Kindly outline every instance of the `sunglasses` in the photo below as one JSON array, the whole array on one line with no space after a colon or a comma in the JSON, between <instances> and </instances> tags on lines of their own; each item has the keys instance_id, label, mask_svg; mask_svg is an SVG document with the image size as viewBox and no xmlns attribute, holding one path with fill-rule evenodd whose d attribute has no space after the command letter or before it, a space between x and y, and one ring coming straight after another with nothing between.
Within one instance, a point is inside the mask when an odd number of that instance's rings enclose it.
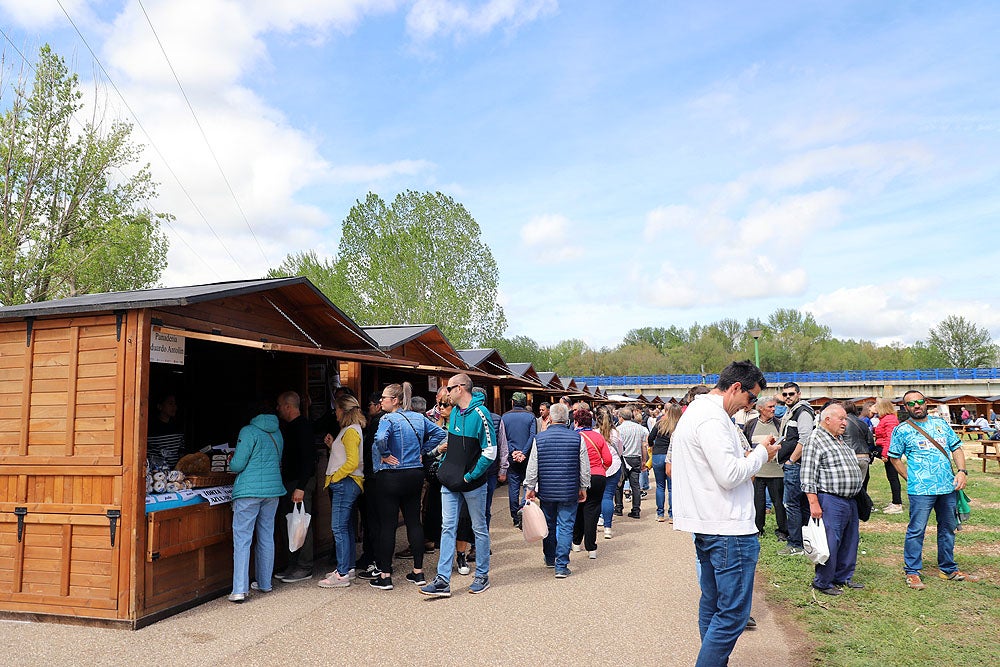
<instances>
[{"instance_id":1,"label":"sunglasses","mask_svg":"<svg viewBox=\"0 0 1000 667\"><path fill-rule=\"evenodd\" d=\"M786 397L791 397L797 395L798 392L794 391L790 391L792 392L782 392L781 396Z\"/></svg>"},{"instance_id":2,"label":"sunglasses","mask_svg":"<svg viewBox=\"0 0 1000 667\"><path fill-rule=\"evenodd\" d=\"M451 385L446 387L446 390L450 393L452 390L460 388L464 386L463 384L457 384L455 385Z\"/></svg>"},{"instance_id":3,"label":"sunglasses","mask_svg":"<svg viewBox=\"0 0 1000 667\"><path fill-rule=\"evenodd\" d=\"M905 405L909 407L921 406L926 403L926 399L917 399L919 400L907 401L906 400Z\"/></svg>"},{"instance_id":4,"label":"sunglasses","mask_svg":"<svg viewBox=\"0 0 1000 667\"><path fill-rule=\"evenodd\" d=\"M438 402L435 404L439 407L447 407L451 404L449 404L445 402Z\"/></svg>"},{"instance_id":5,"label":"sunglasses","mask_svg":"<svg viewBox=\"0 0 1000 667\"><path fill-rule=\"evenodd\" d=\"M758 395L755 394L749 390L743 390L748 396L749 400L749 404L752 405L756 403L758 399Z\"/></svg>"}]
</instances>

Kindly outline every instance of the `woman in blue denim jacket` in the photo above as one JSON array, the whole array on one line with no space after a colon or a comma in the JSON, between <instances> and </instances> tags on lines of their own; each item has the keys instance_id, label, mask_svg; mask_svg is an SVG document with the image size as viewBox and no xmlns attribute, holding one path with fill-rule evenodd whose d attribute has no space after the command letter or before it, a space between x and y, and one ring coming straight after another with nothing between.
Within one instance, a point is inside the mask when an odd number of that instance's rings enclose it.
<instances>
[{"instance_id":1,"label":"woman in blue denim jacket","mask_svg":"<svg viewBox=\"0 0 1000 667\"><path fill-rule=\"evenodd\" d=\"M376 504L382 528L376 552L377 575L369 581L372 587L390 591L393 587L391 576L397 517L402 512L414 561L413 572L405 578L418 586L426 583L423 573L424 535L420 520L420 501L424 479L422 454L436 449L446 436L445 432L423 415L411 411L412 386L408 383L388 385L381 394L381 406L385 414L381 417L372 450L377 489Z\"/></svg>"}]
</instances>

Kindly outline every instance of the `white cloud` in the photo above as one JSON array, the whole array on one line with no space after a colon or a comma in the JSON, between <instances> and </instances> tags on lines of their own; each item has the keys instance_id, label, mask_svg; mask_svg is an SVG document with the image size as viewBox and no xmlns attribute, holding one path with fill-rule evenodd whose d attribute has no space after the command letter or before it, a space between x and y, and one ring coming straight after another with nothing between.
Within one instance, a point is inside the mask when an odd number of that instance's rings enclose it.
<instances>
[{"instance_id":1,"label":"white cloud","mask_svg":"<svg viewBox=\"0 0 1000 667\"><path fill-rule=\"evenodd\" d=\"M556 0L489 0L475 8L470 8L468 3L451 0L416 0L407 17L408 32L418 40L425 40L438 35L452 35L459 37L469 34L476 35L487 34L500 25L513 29L556 11L558 4Z\"/></svg>"},{"instance_id":2,"label":"white cloud","mask_svg":"<svg viewBox=\"0 0 1000 667\"><path fill-rule=\"evenodd\" d=\"M65 15L56 0L0 0L0 10L7 14L17 23L30 29L48 28L66 21ZM91 15L86 0L62 0L63 5L68 13L77 22Z\"/></svg>"},{"instance_id":3,"label":"white cloud","mask_svg":"<svg viewBox=\"0 0 1000 667\"><path fill-rule=\"evenodd\" d=\"M520 235L523 245L532 250L537 259L542 259L548 262L563 262L583 258L584 252L583 247L567 241L574 226L569 219L562 215L537 215L521 228Z\"/></svg>"},{"instance_id":4,"label":"white cloud","mask_svg":"<svg viewBox=\"0 0 1000 667\"><path fill-rule=\"evenodd\" d=\"M958 315L989 329L995 338L1000 337L1000 311L992 304L974 299L957 298L948 292L947 286L928 279L901 279L878 284L871 284L839 289L822 294L802 306L802 310L812 313L817 320L831 327L835 336L873 340L884 344L895 341L907 343L927 339L929 329L950 315Z\"/></svg>"}]
</instances>

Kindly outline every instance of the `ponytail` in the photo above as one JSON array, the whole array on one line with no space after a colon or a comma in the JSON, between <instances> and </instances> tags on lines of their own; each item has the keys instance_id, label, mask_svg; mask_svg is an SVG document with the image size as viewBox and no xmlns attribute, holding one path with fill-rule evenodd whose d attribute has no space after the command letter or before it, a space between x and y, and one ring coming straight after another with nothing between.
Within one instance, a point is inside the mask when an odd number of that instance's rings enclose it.
<instances>
[{"instance_id":1,"label":"ponytail","mask_svg":"<svg viewBox=\"0 0 1000 667\"><path fill-rule=\"evenodd\" d=\"M402 382L402 390L401 409L408 411L412 411L412 384L408 382Z\"/></svg>"}]
</instances>

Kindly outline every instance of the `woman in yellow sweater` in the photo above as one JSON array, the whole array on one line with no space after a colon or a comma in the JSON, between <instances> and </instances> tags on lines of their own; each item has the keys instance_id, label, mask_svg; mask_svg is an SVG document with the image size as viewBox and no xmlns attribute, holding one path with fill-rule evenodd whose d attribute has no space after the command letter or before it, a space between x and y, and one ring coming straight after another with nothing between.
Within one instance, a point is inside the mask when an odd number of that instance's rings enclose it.
<instances>
[{"instance_id":1,"label":"woman in yellow sweater","mask_svg":"<svg viewBox=\"0 0 1000 667\"><path fill-rule=\"evenodd\" d=\"M356 544L354 523L352 519L354 505L362 490L364 480L362 450L362 429L366 423L366 419L356 398L348 394L344 394L336 399L335 412L341 429L335 440L328 433L324 441L331 450L325 480L331 499L331 523L337 559L337 569L329 573L317 584L324 588L348 587L355 576Z\"/></svg>"}]
</instances>

